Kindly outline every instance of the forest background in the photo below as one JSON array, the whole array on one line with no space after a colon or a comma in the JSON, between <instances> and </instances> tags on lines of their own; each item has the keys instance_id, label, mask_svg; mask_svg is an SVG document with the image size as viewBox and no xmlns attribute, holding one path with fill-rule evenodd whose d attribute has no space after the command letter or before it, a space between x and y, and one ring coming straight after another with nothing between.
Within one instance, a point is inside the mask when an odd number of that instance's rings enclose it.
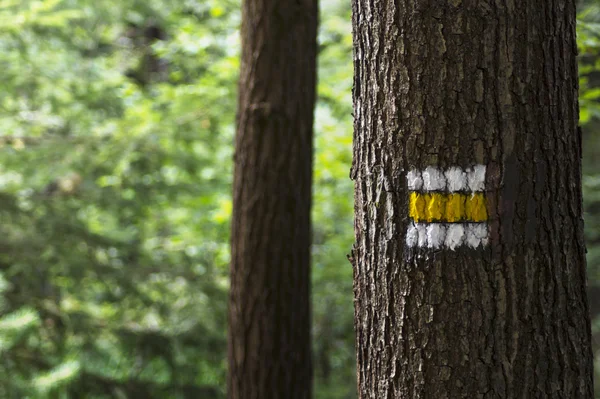
<instances>
[{"instance_id":1,"label":"forest background","mask_svg":"<svg viewBox=\"0 0 600 399\"><path fill-rule=\"evenodd\" d=\"M223 398L225 394L227 304L232 164L238 79L240 4L238 0L0 0L0 398ZM313 338L316 399L356 399L352 271L346 256L353 242L353 187L349 176L352 140L352 48L350 4L349 0L321 0L318 101L316 111L312 267ZM600 0L586 0L579 4L580 104L583 130L584 194L590 301L597 358L600 363L600 94ZM600 399L600 374L596 385Z\"/></svg>"}]
</instances>

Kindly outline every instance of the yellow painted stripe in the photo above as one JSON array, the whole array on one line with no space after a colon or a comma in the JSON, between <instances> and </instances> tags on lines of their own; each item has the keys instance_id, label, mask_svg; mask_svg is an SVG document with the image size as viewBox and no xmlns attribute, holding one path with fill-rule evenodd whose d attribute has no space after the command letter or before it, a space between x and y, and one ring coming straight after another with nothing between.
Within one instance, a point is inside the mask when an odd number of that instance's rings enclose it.
<instances>
[{"instance_id":1,"label":"yellow painted stripe","mask_svg":"<svg viewBox=\"0 0 600 399\"><path fill-rule=\"evenodd\" d=\"M486 199L484 193L479 192L466 194L462 193L425 193L411 192L409 202L409 216L416 222L458 222L462 221L479 222L487 221L488 217Z\"/></svg>"},{"instance_id":2,"label":"yellow painted stripe","mask_svg":"<svg viewBox=\"0 0 600 399\"><path fill-rule=\"evenodd\" d=\"M486 199L483 193L475 193L471 195L467 194L466 208L466 219L471 221L478 222L483 222L488 220L487 203Z\"/></svg>"}]
</instances>

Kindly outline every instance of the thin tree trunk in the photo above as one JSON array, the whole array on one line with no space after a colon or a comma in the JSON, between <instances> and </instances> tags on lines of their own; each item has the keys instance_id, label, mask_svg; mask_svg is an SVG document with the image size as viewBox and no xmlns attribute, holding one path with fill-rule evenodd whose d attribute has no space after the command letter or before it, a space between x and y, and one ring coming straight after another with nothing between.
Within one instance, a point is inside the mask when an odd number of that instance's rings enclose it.
<instances>
[{"instance_id":1,"label":"thin tree trunk","mask_svg":"<svg viewBox=\"0 0 600 399\"><path fill-rule=\"evenodd\" d=\"M309 258L313 136L313 115L316 93L317 0L244 0L242 18L242 55L234 179L234 196L232 228L231 288L229 314L229 362L228 393L230 399L251 398L311 398L312 384L310 333Z\"/></svg>"},{"instance_id":2,"label":"thin tree trunk","mask_svg":"<svg viewBox=\"0 0 600 399\"><path fill-rule=\"evenodd\" d=\"M355 125L354 158L356 243L352 256L355 274L355 317L360 398L593 398L592 363L583 235L581 183L581 144L578 123L575 6L574 0L452 0L441 2L414 0L353 0L355 67Z\"/></svg>"}]
</instances>

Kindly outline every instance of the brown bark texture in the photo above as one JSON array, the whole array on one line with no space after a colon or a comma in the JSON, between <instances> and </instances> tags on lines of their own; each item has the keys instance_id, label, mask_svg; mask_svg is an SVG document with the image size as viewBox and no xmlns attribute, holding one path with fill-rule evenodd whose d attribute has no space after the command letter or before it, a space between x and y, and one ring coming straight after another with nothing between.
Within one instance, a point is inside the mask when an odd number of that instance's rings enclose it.
<instances>
[{"instance_id":1,"label":"brown bark texture","mask_svg":"<svg viewBox=\"0 0 600 399\"><path fill-rule=\"evenodd\" d=\"M231 279L229 311L229 355L228 397L232 399L311 398L312 374L310 336L310 225L313 137L313 114L316 94L317 0L244 0L242 7L242 48L235 161L232 228Z\"/></svg>"},{"instance_id":2,"label":"brown bark texture","mask_svg":"<svg viewBox=\"0 0 600 399\"><path fill-rule=\"evenodd\" d=\"M593 398L590 323L586 294L585 248L583 238L580 132L578 128L578 83L575 31L575 0L456 0L440 1L406 0L353 0L355 84L354 89L354 161L350 175L355 181L355 245L350 258L354 266L355 320L360 398L565 398ZM433 248L407 245L406 236L410 223L407 171L432 166L445 170L453 165L465 168L484 164L489 238L486 245Z\"/></svg>"}]
</instances>

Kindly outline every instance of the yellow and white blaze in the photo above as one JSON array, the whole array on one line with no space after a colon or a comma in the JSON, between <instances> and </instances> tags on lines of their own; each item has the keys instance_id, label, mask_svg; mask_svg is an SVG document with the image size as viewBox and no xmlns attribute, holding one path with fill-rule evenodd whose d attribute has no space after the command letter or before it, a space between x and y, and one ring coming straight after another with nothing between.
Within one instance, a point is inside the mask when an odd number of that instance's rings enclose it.
<instances>
[{"instance_id":1,"label":"yellow and white blaze","mask_svg":"<svg viewBox=\"0 0 600 399\"><path fill-rule=\"evenodd\" d=\"M422 247L438 249L443 247L453 250L461 246L475 248L488 245L488 214L485 187L486 167L482 165L476 165L469 168L452 167L445 170L430 166L422 170L412 170L407 173L407 183L409 191L408 214L411 220L406 236L406 243L408 247Z\"/></svg>"}]
</instances>

